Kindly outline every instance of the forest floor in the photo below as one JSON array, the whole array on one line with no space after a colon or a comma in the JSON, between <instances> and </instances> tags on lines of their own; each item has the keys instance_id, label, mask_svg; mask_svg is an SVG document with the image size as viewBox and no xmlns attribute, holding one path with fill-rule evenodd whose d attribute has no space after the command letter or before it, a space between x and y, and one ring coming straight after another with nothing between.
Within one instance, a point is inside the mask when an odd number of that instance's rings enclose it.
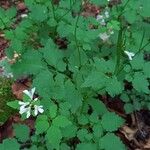
<instances>
[{"instance_id":1,"label":"forest floor","mask_svg":"<svg viewBox=\"0 0 150 150\"><path fill-rule=\"evenodd\" d=\"M117 96L113 99L107 96L101 97L100 97L110 111L112 111L116 113L122 117L126 120L126 122L123 127L119 129L116 133L123 141L127 146L129 150L150 150L150 112L146 110L142 110L138 112L134 112L134 113L130 115L126 115L123 108L123 103ZM13 135L13 130L12 125L15 123L23 123L27 124L30 128L31 130L34 129L34 118L31 118L25 121L21 120L18 114L14 114L14 115L9 117L7 121L2 125L0 127L0 141L1 141L7 137L12 137ZM26 12L26 8L23 2L22 1L12 0L1 0L0 3L0 7L2 7L6 9L13 5L17 6L18 12L18 19L21 14ZM21 94L23 90L27 88L28 84L28 80L22 82L18 81L13 83L11 88L13 95L18 98L21 98ZM9 45L9 41L5 40L3 32L1 30L0 35L0 60L4 59L5 57L5 50ZM97 13L98 11L97 7L88 5L86 8L86 12L85 10L84 15L88 15L90 13ZM2 72L2 67L0 70L0 75Z\"/></svg>"}]
</instances>

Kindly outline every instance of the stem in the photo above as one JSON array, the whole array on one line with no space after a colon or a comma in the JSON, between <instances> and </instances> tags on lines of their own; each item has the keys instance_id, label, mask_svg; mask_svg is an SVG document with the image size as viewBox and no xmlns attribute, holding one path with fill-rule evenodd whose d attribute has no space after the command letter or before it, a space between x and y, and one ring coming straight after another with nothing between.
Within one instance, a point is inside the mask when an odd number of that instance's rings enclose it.
<instances>
[{"instance_id":1,"label":"stem","mask_svg":"<svg viewBox=\"0 0 150 150\"><path fill-rule=\"evenodd\" d=\"M121 24L120 30L118 36L117 44L117 48L116 52L117 58L115 69L114 74L117 74L119 70L120 66L121 57L122 51L122 44L123 40L122 42L123 31L122 26Z\"/></svg>"},{"instance_id":2,"label":"stem","mask_svg":"<svg viewBox=\"0 0 150 150\"><path fill-rule=\"evenodd\" d=\"M79 60L79 66L80 64L79 69L81 66L81 57L80 50L77 39L77 27L79 19L80 16L78 14L75 26L74 34L75 38L75 41L77 48Z\"/></svg>"},{"instance_id":3,"label":"stem","mask_svg":"<svg viewBox=\"0 0 150 150\"><path fill-rule=\"evenodd\" d=\"M55 11L53 2L51 0L51 2L52 9L53 17L56 21Z\"/></svg>"}]
</instances>

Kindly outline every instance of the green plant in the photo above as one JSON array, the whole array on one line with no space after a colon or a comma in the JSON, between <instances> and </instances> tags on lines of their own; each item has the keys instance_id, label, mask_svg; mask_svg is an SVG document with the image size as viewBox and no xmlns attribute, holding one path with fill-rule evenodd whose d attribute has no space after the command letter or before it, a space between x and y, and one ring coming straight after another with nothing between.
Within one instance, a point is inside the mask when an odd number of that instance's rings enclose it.
<instances>
[{"instance_id":1,"label":"green plant","mask_svg":"<svg viewBox=\"0 0 150 150\"><path fill-rule=\"evenodd\" d=\"M15 98L14 99L13 95L11 91L11 88L12 80L4 77L0 77L0 123L1 125L11 116L14 111L14 110L7 106L6 103L10 101L10 100L14 100Z\"/></svg>"},{"instance_id":2,"label":"green plant","mask_svg":"<svg viewBox=\"0 0 150 150\"><path fill-rule=\"evenodd\" d=\"M73 149L82 150L86 149L101 150L124 150L126 148L119 138L113 132L118 130L124 123L123 119L113 112L109 112L103 103L98 97L98 95L108 95L112 97L119 95L125 103L125 108L128 114L135 110L130 108L128 102L132 103L134 99L126 100L124 96L128 96L135 91L139 95L149 96L149 81L150 75L149 68L150 64L148 59L144 59L145 53L149 53L149 45L150 41L148 31L150 27L148 20L148 0L122 0L121 3L108 7L109 1L105 0L100 1L96 0L88 1L103 8L103 12L96 18L91 16L83 17L82 14L85 1L69 0L65 1L61 0L57 3L47 0L25 0L25 3L29 10L28 16L21 21L14 30L5 28L4 32L7 39L10 40L10 45L6 52L9 61L13 60L10 66L15 79L25 76L30 76L32 79L32 87L36 87L36 91L40 100L40 105L43 106L44 112L37 116L35 124L35 133L31 136L26 136L25 140L20 139L21 135L17 133L13 140L4 140L0 147L6 146L6 143L16 143L17 147L16 150L20 147L23 149L55 149L59 150ZM14 106L19 108L18 103L9 101L8 105ZM27 127L21 128L17 126L15 130L19 130L21 134ZM125 87L132 84L132 91ZM145 107L142 104L137 110ZM62 40L63 44L59 44L58 40ZM143 98L142 102L147 101Z\"/></svg>"}]
</instances>

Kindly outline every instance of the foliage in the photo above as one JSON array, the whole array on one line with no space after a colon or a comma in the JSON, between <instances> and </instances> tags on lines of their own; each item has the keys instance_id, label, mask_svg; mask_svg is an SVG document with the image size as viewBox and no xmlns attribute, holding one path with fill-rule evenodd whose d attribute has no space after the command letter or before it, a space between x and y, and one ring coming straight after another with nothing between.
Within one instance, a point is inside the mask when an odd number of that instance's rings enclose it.
<instances>
[{"instance_id":1,"label":"foliage","mask_svg":"<svg viewBox=\"0 0 150 150\"><path fill-rule=\"evenodd\" d=\"M9 18L9 24L5 27L5 19L1 18L1 24L0 29L4 29L5 38L10 39L10 45L6 51L8 61L13 60L9 67L13 73L15 80L24 76L30 76L32 79L32 87L36 87L36 91L40 100L40 104L44 109L44 113L37 116L35 124L35 133L29 137L27 133L22 137L20 134L28 131L28 127L17 125L15 128L16 136L11 140L4 140L0 147L5 147L7 142L11 146L13 140L17 150L19 142L20 148L27 141L28 145L22 148L26 149L49 149L63 150L71 149L82 150L86 149L103 150L124 150L126 148L119 138L113 133L119 129L125 121L115 113L108 111L101 99L99 99L99 95L106 95L110 97L120 96L125 104L124 107L128 114L146 107L150 108L149 98L149 80L150 76L149 67L150 67L149 58L145 58L146 54L149 54L149 48L150 38L148 32L150 28L148 19L149 15L148 0L123 0L119 3L110 7L108 0L91 0L90 2L98 6L102 6L102 12L96 17L82 15L84 2L75 0L61 0L57 3L47 0L25 0L25 3L29 10L28 16L19 23L16 28L12 28L14 17L6 13L6 18ZM63 40L63 44L58 43L59 40ZM0 10L2 14L5 10Z\"/></svg>"},{"instance_id":2,"label":"foliage","mask_svg":"<svg viewBox=\"0 0 150 150\"><path fill-rule=\"evenodd\" d=\"M11 88L12 80L5 77L0 77L0 124L3 124L12 114L13 112L14 114L14 110L7 106L6 103L11 100L14 100L13 93L12 95Z\"/></svg>"}]
</instances>

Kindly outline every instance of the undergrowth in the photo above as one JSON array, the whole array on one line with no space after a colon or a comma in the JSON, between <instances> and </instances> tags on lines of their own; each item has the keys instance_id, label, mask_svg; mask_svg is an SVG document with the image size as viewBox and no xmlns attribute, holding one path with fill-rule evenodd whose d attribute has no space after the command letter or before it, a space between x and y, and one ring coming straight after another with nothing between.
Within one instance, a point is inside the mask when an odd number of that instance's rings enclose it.
<instances>
[{"instance_id":1,"label":"undergrowth","mask_svg":"<svg viewBox=\"0 0 150 150\"><path fill-rule=\"evenodd\" d=\"M123 101L126 113L128 114L141 109L150 108L149 92L150 64L149 59L144 57L150 52L150 41L149 32L150 26L148 22L149 14L149 0L123 0L116 4L112 4L112 0L91 0L87 1L69 0L61 0L57 2L50 0L24 0L29 11L15 27L16 21L15 17L17 12L15 8L11 8L7 10L0 9L0 27L3 31L6 39L10 41L10 44L6 51L7 58L5 63L9 66L12 73L15 79L27 77L32 79L32 85L31 90L24 91L24 97L22 102L18 101L9 102L8 105L18 110L24 120L32 115L35 116L35 131L31 135L29 129L26 125L14 125L15 136L11 139L5 139L1 145L1 149L16 150L20 149L41 150L87 150L125 150L127 148L115 133L126 121L114 112L109 112L103 102L99 99L99 95L105 95L111 97L119 96ZM84 5L89 2L101 8L99 14L85 15Z\"/></svg>"}]
</instances>

